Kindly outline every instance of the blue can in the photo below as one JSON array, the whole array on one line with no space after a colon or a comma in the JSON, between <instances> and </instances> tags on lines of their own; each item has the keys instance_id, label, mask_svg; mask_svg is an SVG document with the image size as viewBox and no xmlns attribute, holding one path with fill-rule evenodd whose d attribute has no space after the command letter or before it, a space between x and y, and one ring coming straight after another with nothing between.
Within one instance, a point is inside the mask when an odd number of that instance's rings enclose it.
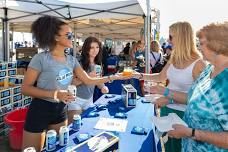
<instances>
[{"instance_id":1,"label":"blue can","mask_svg":"<svg viewBox=\"0 0 228 152\"><path fill-rule=\"evenodd\" d=\"M69 130L67 126L62 126L61 128L60 126L59 135L59 144L60 146L64 146L68 144L69 140Z\"/></svg>"},{"instance_id":2,"label":"blue can","mask_svg":"<svg viewBox=\"0 0 228 152\"><path fill-rule=\"evenodd\" d=\"M95 68L96 76L99 77L101 76L102 69L100 65L95 65Z\"/></svg>"},{"instance_id":3,"label":"blue can","mask_svg":"<svg viewBox=\"0 0 228 152\"><path fill-rule=\"evenodd\" d=\"M73 130L78 131L80 130L81 124L81 116L77 114L75 114L73 118L73 128L72 126Z\"/></svg>"},{"instance_id":4,"label":"blue can","mask_svg":"<svg viewBox=\"0 0 228 152\"><path fill-rule=\"evenodd\" d=\"M56 149L56 142L57 134L55 130L49 130L46 134L46 150L48 151L52 151Z\"/></svg>"}]
</instances>

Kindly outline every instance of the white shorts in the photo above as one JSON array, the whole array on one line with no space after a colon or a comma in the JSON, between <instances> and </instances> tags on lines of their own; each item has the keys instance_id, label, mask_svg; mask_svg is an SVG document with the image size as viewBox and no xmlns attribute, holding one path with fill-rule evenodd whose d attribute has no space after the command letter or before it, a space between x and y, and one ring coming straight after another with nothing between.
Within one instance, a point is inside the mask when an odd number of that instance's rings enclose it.
<instances>
[{"instance_id":1,"label":"white shorts","mask_svg":"<svg viewBox=\"0 0 228 152\"><path fill-rule=\"evenodd\" d=\"M89 99L84 99L77 97L76 97L75 101L71 102L67 104L68 108L68 110L85 110L89 108L89 107L93 107L94 106L93 101L93 96Z\"/></svg>"}]
</instances>

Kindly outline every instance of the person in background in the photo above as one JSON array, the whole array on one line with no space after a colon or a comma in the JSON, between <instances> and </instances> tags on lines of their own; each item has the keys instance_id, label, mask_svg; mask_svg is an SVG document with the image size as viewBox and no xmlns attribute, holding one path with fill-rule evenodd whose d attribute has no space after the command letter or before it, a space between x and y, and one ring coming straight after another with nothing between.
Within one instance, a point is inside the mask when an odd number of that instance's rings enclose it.
<instances>
[{"instance_id":1,"label":"person in background","mask_svg":"<svg viewBox=\"0 0 228 152\"><path fill-rule=\"evenodd\" d=\"M109 48L106 46L104 46L102 50L102 59L103 71L103 75L107 75L108 73L108 59L109 55L108 50Z\"/></svg>"},{"instance_id":2,"label":"person in background","mask_svg":"<svg viewBox=\"0 0 228 152\"><path fill-rule=\"evenodd\" d=\"M124 54L125 55L129 55L130 47L130 43L127 43L123 50Z\"/></svg>"},{"instance_id":3,"label":"person in background","mask_svg":"<svg viewBox=\"0 0 228 152\"><path fill-rule=\"evenodd\" d=\"M21 91L23 95L34 97L33 98L28 110L25 122L23 134L23 139L22 150L28 147L35 147L36 151L40 151L43 149L47 130L53 129L59 132L60 126L67 126L67 108L66 103L73 101L75 99L72 94L67 91L68 87L71 83L74 75L78 77L82 82L88 85L98 85L106 82L110 82L113 80L126 78L119 75L114 75L106 77L97 78L91 77L82 69L77 60L73 56L65 55L64 52L64 48L68 47L72 47L72 41L74 37L71 29L68 24L55 17L49 16L42 16L33 22L31 29L34 37L39 45L39 47L47 50L34 56L30 62L21 87ZM36 87L34 84L37 82Z\"/></svg>"},{"instance_id":4,"label":"person in background","mask_svg":"<svg viewBox=\"0 0 228 152\"><path fill-rule=\"evenodd\" d=\"M155 103L158 108L162 107L161 112L161 116L166 116L170 113L176 113L179 117L183 117L186 106L184 102L186 98L184 98L182 94L186 94L194 82L199 76L201 72L202 72L206 65L201 56L201 53L196 49L194 33L191 25L187 22L178 22L171 25L169 29L169 40L173 47L173 52L172 52L170 60L159 74L151 74L135 73L134 75L139 78L145 80L151 80L157 82L163 82L169 80L168 86L166 87L160 85L152 86L150 90L146 90L152 93L157 94L164 95L157 99L156 103ZM166 152L181 152L181 140L174 139L169 137L167 144L166 142L165 147ZM180 105L175 105L176 102L183 104Z\"/></svg>"},{"instance_id":5,"label":"person in background","mask_svg":"<svg viewBox=\"0 0 228 152\"><path fill-rule=\"evenodd\" d=\"M130 56L131 61L134 61L135 59L135 53L137 50L137 44L134 40L132 43L132 45L130 49L130 54L129 52Z\"/></svg>"},{"instance_id":6,"label":"person in background","mask_svg":"<svg viewBox=\"0 0 228 152\"><path fill-rule=\"evenodd\" d=\"M89 76L92 77L101 77L102 75L102 66L101 68L102 62L102 55L101 44L97 38L93 37L88 37L84 42L82 49L81 65L84 71L86 71ZM74 81L77 87L77 96L75 101L70 103L68 103L68 122L69 124L73 122L73 116L76 114L80 114L85 110L90 107L94 106L93 103L93 97L95 86L96 85L86 85L83 81L78 78L75 78ZM97 87L102 90L100 91L103 93L108 93L109 91L107 87L103 84L100 85L97 85ZM96 66L100 66L100 73L96 73Z\"/></svg>"},{"instance_id":7,"label":"person in background","mask_svg":"<svg viewBox=\"0 0 228 152\"><path fill-rule=\"evenodd\" d=\"M172 45L171 44L167 44L169 45L165 46L166 52L164 55L164 65L167 65L165 64L169 61L172 51Z\"/></svg>"},{"instance_id":8,"label":"person in background","mask_svg":"<svg viewBox=\"0 0 228 152\"><path fill-rule=\"evenodd\" d=\"M158 70L160 70L155 68L154 68L156 63L158 62L162 63L160 62L163 62L163 56L159 42L154 40L155 41L151 41L151 45L150 58L150 65L152 73L154 73ZM154 70L154 71L152 70L153 68ZM158 66L157 68L159 68Z\"/></svg>"},{"instance_id":9,"label":"person in background","mask_svg":"<svg viewBox=\"0 0 228 152\"><path fill-rule=\"evenodd\" d=\"M136 66L139 72L144 72L145 68L145 56L144 45L142 41L138 41L137 44L135 55L135 60L132 65L133 67Z\"/></svg>"},{"instance_id":10,"label":"person in background","mask_svg":"<svg viewBox=\"0 0 228 152\"><path fill-rule=\"evenodd\" d=\"M197 79L189 91L187 96L183 96L186 100L182 100L188 105L184 117L184 121L187 123L188 127L181 125L173 125L174 130L169 132L168 133L170 137L177 138L182 138L182 151L188 152L189 151L206 152L204 151L219 152L228 152L228 92L227 94L228 86L228 45L227 41L228 35L228 22L222 23L212 24L205 26L199 31L197 35L199 38L200 44L200 48L205 59L210 63L204 70Z\"/></svg>"}]
</instances>

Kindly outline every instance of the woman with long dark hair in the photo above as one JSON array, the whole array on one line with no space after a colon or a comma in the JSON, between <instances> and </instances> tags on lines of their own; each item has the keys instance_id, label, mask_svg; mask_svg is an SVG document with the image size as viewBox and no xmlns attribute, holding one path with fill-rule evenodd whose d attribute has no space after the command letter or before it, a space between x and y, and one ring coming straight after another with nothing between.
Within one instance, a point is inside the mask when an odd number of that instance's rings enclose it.
<instances>
[{"instance_id":1,"label":"woman with long dark hair","mask_svg":"<svg viewBox=\"0 0 228 152\"><path fill-rule=\"evenodd\" d=\"M101 64L102 66L102 55L101 44L97 38L93 37L88 37L84 42L82 49L81 60L80 60L82 68L86 71L89 76L94 77L100 77L102 73ZM68 120L70 124L73 120L74 113L75 114L80 114L85 110L90 107L93 106L93 97L95 86L96 85L87 85L80 80L79 78L75 78L74 80L77 87L77 98L75 101L68 104ZM99 85L96 86L100 88L102 93L108 93L109 91L107 87L103 84Z\"/></svg>"}]
</instances>

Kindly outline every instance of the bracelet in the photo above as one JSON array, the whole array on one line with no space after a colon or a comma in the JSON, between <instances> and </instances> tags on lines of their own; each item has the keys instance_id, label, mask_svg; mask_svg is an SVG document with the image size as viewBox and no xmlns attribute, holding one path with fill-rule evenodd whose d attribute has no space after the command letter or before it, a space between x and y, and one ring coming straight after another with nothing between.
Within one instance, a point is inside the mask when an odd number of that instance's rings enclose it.
<instances>
[{"instance_id":1,"label":"bracelet","mask_svg":"<svg viewBox=\"0 0 228 152\"><path fill-rule=\"evenodd\" d=\"M112 83L113 81L112 79L111 81L111 76L109 74L108 79L109 81L107 82Z\"/></svg>"},{"instance_id":2,"label":"bracelet","mask_svg":"<svg viewBox=\"0 0 228 152\"><path fill-rule=\"evenodd\" d=\"M57 98L58 90L55 90L54 95L54 100L57 102L59 102L59 99Z\"/></svg>"},{"instance_id":3,"label":"bracelet","mask_svg":"<svg viewBox=\"0 0 228 152\"><path fill-rule=\"evenodd\" d=\"M169 104L173 104L174 103L173 96L174 98L174 93L172 91L171 93L171 98L169 100Z\"/></svg>"},{"instance_id":4,"label":"bracelet","mask_svg":"<svg viewBox=\"0 0 228 152\"><path fill-rule=\"evenodd\" d=\"M163 94L166 98L167 97L169 93L169 88L166 87Z\"/></svg>"},{"instance_id":5,"label":"bracelet","mask_svg":"<svg viewBox=\"0 0 228 152\"><path fill-rule=\"evenodd\" d=\"M196 137L196 130L192 128L191 138L195 140L197 140Z\"/></svg>"}]
</instances>

